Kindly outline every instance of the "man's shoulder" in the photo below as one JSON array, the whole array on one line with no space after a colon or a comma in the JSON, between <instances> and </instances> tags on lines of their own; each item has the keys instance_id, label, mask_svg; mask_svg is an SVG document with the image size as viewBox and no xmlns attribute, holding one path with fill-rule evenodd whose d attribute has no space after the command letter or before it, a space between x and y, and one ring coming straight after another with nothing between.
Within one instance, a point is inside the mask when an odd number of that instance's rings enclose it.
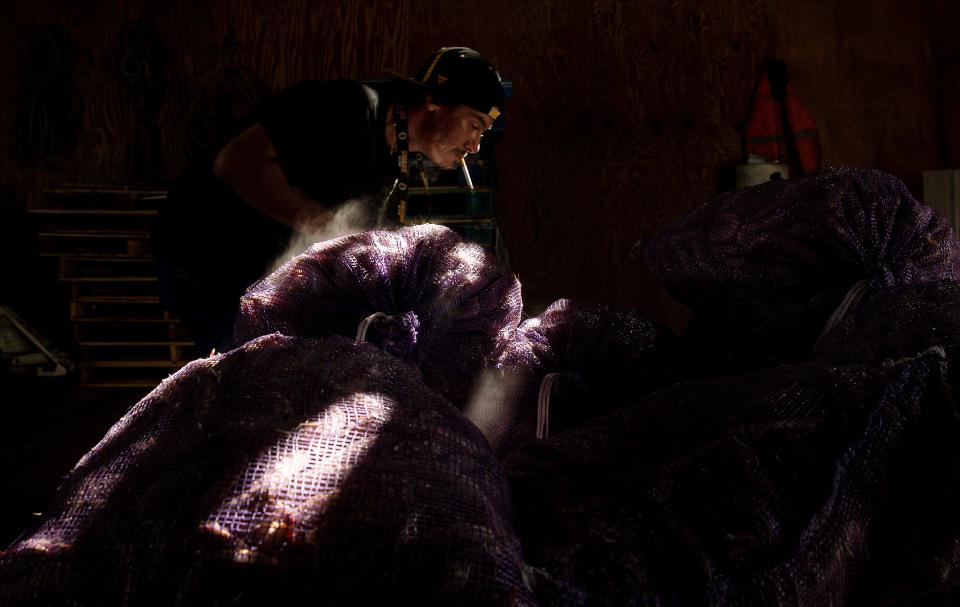
<instances>
[{"instance_id":1,"label":"man's shoulder","mask_svg":"<svg viewBox=\"0 0 960 607\"><path fill-rule=\"evenodd\" d=\"M310 80L298 82L283 89L278 93L278 97L310 97L335 103L339 101L377 103L381 93L377 88L357 80L343 79L334 79L330 80Z\"/></svg>"},{"instance_id":2,"label":"man's shoulder","mask_svg":"<svg viewBox=\"0 0 960 607\"><path fill-rule=\"evenodd\" d=\"M382 110L387 105L376 89L356 80L325 80L321 81L302 81L279 92L264 114L262 121L274 128L278 125L289 124L295 129L307 128L310 124L322 124L325 131L340 128L350 131L378 121Z\"/></svg>"}]
</instances>

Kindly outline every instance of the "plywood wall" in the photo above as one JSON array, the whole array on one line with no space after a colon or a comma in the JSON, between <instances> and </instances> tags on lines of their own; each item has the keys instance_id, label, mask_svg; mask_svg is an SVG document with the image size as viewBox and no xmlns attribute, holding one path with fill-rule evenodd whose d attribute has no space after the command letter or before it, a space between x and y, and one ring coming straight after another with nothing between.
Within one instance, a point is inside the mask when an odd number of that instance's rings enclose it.
<instances>
[{"instance_id":1,"label":"plywood wall","mask_svg":"<svg viewBox=\"0 0 960 607\"><path fill-rule=\"evenodd\" d=\"M937 7L948 2L898 2L891 0L874 0L867 5L827 0L809 0L802 2L771 0L769 14L771 29L771 53L785 60L791 68L791 79L803 101L820 128L825 163L850 165L883 170L900 176L916 196L922 196L922 170L941 168L942 161L940 141L942 120L939 110L939 90L942 73L937 69L936 33L938 28Z\"/></svg>"},{"instance_id":2,"label":"plywood wall","mask_svg":"<svg viewBox=\"0 0 960 607\"><path fill-rule=\"evenodd\" d=\"M926 32L933 4L872 0L873 11L821 0L801 4L777 0L593 0L483 1L213 0L209 2L109 0L39 0L0 5L0 78L5 90L0 102L0 200L7 216L19 220L28 192L39 185L65 181L108 182L136 178L131 159L138 148L136 123L119 69L130 44L124 37L131 20L152 23L164 50L164 93L156 124L160 150L154 171L158 178L172 178L186 160L185 124L205 79L223 58L222 46L230 35L236 40L236 60L272 90L306 78L383 77L388 69L410 74L433 48L443 45L471 45L488 55L515 87L507 109L507 134L497 150L501 169L500 220L508 239L513 268L519 275L532 311L561 296L639 305L656 318L679 327L685 316L630 253L633 244L671 219L709 199L728 184L726 177L741 158L741 127L759 63L773 52L789 62L797 91L821 127L825 158L830 162L875 166L901 175L915 187L921 169L942 161L937 145L940 89ZM79 49L73 75L84 104L77 146L49 169L37 172L16 161L12 152L22 44L31 26L52 23L64 26Z\"/></svg>"}]
</instances>

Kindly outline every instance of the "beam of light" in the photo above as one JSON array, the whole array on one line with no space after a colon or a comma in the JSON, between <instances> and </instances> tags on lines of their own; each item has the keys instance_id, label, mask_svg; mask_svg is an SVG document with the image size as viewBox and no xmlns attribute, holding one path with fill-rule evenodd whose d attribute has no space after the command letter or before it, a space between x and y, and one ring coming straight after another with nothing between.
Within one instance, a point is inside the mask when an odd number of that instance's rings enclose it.
<instances>
[{"instance_id":1,"label":"beam of light","mask_svg":"<svg viewBox=\"0 0 960 607\"><path fill-rule=\"evenodd\" d=\"M395 404L382 394L358 392L330 404L323 412L286 433L273 445L249 461L242 476L235 481L218 507L200 525L200 531L230 544L235 562L270 561L281 547L289 543L309 543L315 540L315 523L337 496L352 470L366 455L388 421Z\"/></svg>"},{"instance_id":2,"label":"beam of light","mask_svg":"<svg viewBox=\"0 0 960 607\"><path fill-rule=\"evenodd\" d=\"M488 264L486 253L481 246L471 242L458 242L451 250L445 252L445 256L453 257L459 263L447 265L444 272L436 278L437 284L444 285L448 288L469 288L476 284L482 272Z\"/></svg>"},{"instance_id":3,"label":"beam of light","mask_svg":"<svg viewBox=\"0 0 960 607\"><path fill-rule=\"evenodd\" d=\"M164 417L164 408L178 406L168 400L145 398L136 404L109 429L102 439L77 462L71 472L69 493L58 512L51 511L46 513L47 519L42 521L33 533L15 546L15 550L34 550L50 554L66 551L72 547L80 533L88 529L92 521L99 517L116 488L126 478L129 462L150 456L147 452L157 444L156 434L144 431L138 438L103 462L94 466L96 459L104 450L111 448L113 442L126 440L123 435L132 431L130 427L139 422L143 416ZM190 363L162 382L161 386L178 376L197 372L198 367L214 367L211 359L199 359Z\"/></svg>"},{"instance_id":4,"label":"beam of light","mask_svg":"<svg viewBox=\"0 0 960 607\"><path fill-rule=\"evenodd\" d=\"M458 245L452 253L463 264L472 271L477 269L485 265L485 254L483 248L472 243L463 242Z\"/></svg>"},{"instance_id":5,"label":"beam of light","mask_svg":"<svg viewBox=\"0 0 960 607\"><path fill-rule=\"evenodd\" d=\"M525 331L531 331L540 328L542 322L539 317L532 317L523 322L523 327Z\"/></svg>"}]
</instances>

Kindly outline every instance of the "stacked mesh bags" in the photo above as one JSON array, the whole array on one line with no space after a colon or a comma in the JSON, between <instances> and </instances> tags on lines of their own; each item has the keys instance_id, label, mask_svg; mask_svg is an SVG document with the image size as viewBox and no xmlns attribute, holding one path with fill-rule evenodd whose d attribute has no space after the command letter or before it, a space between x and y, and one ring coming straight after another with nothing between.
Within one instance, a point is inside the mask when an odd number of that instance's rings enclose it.
<instances>
[{"instance_id":1,"label":"stacked mesh bags","mask_svg":"<svg viewBox=\"0 0 960 607\"><path fill-rule=\"evenodd\" d=\"M493 357L499 341L519 320L519 286L477 246L465 244L445 228L422 226L393 233L369 232L317 245L248 291L237 332L250 340L230 352L190 363L139 402L76 466L40 522L0 558L0 604L344 604L521 605L533 603L512 527L506 482L484 437L449 400L468 391L467 378ZM382 324L367 323L365 337L383 348L357 340L357 325L379 311Z\"/></svg>"},{"instance_id":2,"label":"stacked mesh bags","mask_svg":"<svg viewBox=\"0 0 960 607\"><path fill-rule=\"evenodd\" d=\"M911 198L898 180L875 172L836 169L806 178L724 196L671 226L644 246L649 263L695 314L694 330L678 339L634 310L561 300L521 324L519 284L482 251L436 225L360 234L316 245L247 291L236 324L237 350L190 364L135 406L77 466L40 522L0 559L0 604L263 604L268 603L493 605L878 605L951 604L959 584L955 547L960 540L960 424L950 394L960 333L957 241L943 220Z\"/></svg>"},{"instance_id":3,"label":"stacked mesh bags","mask_svg":"<svg viewBox=\"0 0 960 607\"><path fill-rule=\"evenodd\" d=\"M940 280L958 280L960 244L946 220L913 198L899 179L879 172L840 167L786 182L774 182L721 196L670 225L640 247L648 263L672 294L692 309L694 319L684 336L703 362L701 369L718 375L744 368L804 360L847 295L867 289L885 289Z\"/></svg>"},{"instance_id":4,"label":"stacked mesh bags","mask_svg":"<svg viewBox=\"0 0 960 607\"><path fill-rule=\"evenodd\" d=\"M529 566L582 592L581 605L642 605L783 606L952 604L958 585L955 548L960 537L955 519L960 440L955 408L942 387L943 352L935 350L886 366L802 364L713 379L677 383L573 431L525 445L504 460L515 504L515 524ZM940 537L924 517L925 511L944 524ZM915 468L939 456L949 456L934 467ZM543 604L567 604L565 598L544 597ZM922 538L911 538L902 529L922 532ZM937 494L950 499L938 505Z\"/></svg>"},{"instance_id":5,"label":"stacked mesh bags","mask_svg":"<svg viewBox=\"0 0 960 607\"><path fill-rule=\"evenodd\" d=\"M876 288L865 291L856 306L850 308L816 344L812 352L812 359L837 364L847 364L862 362L877 364L910 356L931 347L943 347L950 363L948 370L950 382L956 384L960 374L960 284L951 280L938 280L932 282L888 288Z\"/></svg>"},{"instance_id":6,"label":"stacked mesh bags","mask_svg":"<svg viewBox=\"0 0 960 607\"><path fill-rule=\"evenodd\" d=\"M697 379L679 382L570 432L525 445L505 459L525 561L535 570L580 590L582 605L953 605L960 591L956 552L960 533L955 513L960 505L960 417L952 399L960 321L957 240L945 220L912 198L898 179L872 171L833 169L804 179L767 185L720 197L670 226L642 246L648 261L673 293L694 311L693 327L681 336Z\"/></svg>"},{"instance_id":7,"label":"stacked mesh bags","mask_svg":"<svg viewBox=\"0 0 960 607\"><path fill-rule=\"evenodd\" d=\"M395 231L371 231L314 245L308 252L289 261L278 270L249 288L242 300L234 332L237 344L273 332L302 337L320 337L336 335L361 337L423 370L427 384L458 405L469 396L477 369L493 359L520 321L521 301L519 282L479 245L465 242L453 231L438 225L419 225Z\"/></svg>"},{"instance_id":8,"label":"stacked mesh bags","mask_svg":"<svg viewBox=\"0 0 960 607\"><path fill-rule=\"evenodd\" d=\"M482 384L468 410L468 415L484 432L496 452L502 457L529 441L577 427L586 420L635 402L654 389L677 381L684 376L684 365L675 333L630 308L560 299L540 314L524 320L503 347L495 363L483 378Z\"/></svg>"},{"instance_id":9,"label":"stacked mesh bags","mask_svg":"<svg viewBox=\"0 0 960 607\"><path fill-rule=\"evenodd\" d=\"M864 586L874 590L863 603L910 605L955 603L960 595L960 571L957 566L957 546L960 542L960 455L960 413L953 407L944 413L926 412L923 431L914 434L906 445L916 456L903 462L891 475L892 490L877 541L870 547L871 563ZM889 365L929 346L941 348L946 355L948 384L944 392L946 398L955 392L960 373L960 285L948 279L920 284L867 290L857 305L848 311L816 345L812 355L815 360L842 365L857 361Z\"/></svg>"}]
</instances>

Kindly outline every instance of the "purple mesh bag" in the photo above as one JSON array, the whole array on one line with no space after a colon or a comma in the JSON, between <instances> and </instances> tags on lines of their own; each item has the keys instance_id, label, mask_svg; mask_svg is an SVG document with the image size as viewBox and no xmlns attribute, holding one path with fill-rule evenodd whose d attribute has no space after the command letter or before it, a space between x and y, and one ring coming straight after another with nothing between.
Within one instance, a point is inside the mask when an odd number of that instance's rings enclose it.
<instances>
[{"instance_id":1,"label":"purple mesh bag","mask_svg":"<svg viewBox=\"0 0 960 607\"><path fill-rule=\"evenodd\" d=\"M363 338L382 347L386 351L419 366L428 385L455 403L460 403L467 397L476 372L499 350L503 339L520 321L521 299L519 282L493 256L474 243L466 243L450 229L435 225L420 225L393 231L371 231L318 243L248 289L241 302L235 328L236 344L276 331L290 336L319 337L334 335Z\"/></svg>"},{"instance_id":2,"label":"purple mesh bag","mask_svg":"<svg viewBox=\"0 0 960 607\"><path fill-rule=\"evenodd\" d=\"M853 364L859 362L880 364L887 360L895 360L915 355L932 347L943 347L948 359L948 377L955 382L960 378L960 284L952 281L936 281L917 285L872 289L865 291L858 303L847 310L819 340L812 353L813 360L835 364Z\"/></svg>"},{"instance_id":3,"label":"purple mesh bag","mask_svg":"<svg viewBox=\"0 0 960 607\"><path fill-rule=\"evenodd\" d=\"M772 182L719 197L668 226L641 247L648 262L670 291L693 311L695 327L717 342L735 340L745 346L758 344L801 357L808 352L830 316L855 284L864 280L869 287L889 287L958 278L958 241L946 220L913 198L899 179L879 172L835 167L813 175L782 182Z\"/></svg>"},{"instance_id":4,"label":"purple mesh bag","mask_svg":"<svg viewBox=\"0 0 960 607\"><path fill-rule=\"evenodd\" d=\"M522 323L487 374L467 413L483 431L499 455L504 455L534 437L541 438L577 426L585 420L634 402L649 392L683 377L684 369L675 334L647 318L636 309L561 299L553 303L541 314Z\"/></svg>"},{"instance_id":5,"label":"purple mesh bag","mask_svg":"<svg viewBox=\"0 0 960 607\"><path fill-rule=\"evenodd\" d=\"M530 569L584 592L586 605L809 606L859 604L949 604L960 582L955 553L960 534L955 512L960 464L960 431L954 406L942 382L943 353L934 350L887 366L794 365L707 381L681 382L648 395L643 400L569 432L526 445L503 461L513 494L516 527ZM941 536L924 524L931 513L943 524ZM923 542L902 532L903 527L922 532ZM894 573L895 583L882 583L886 573Z\"/></svg>"},{"instance_id":6,"label":"purple mesh bag","mask_svg":"<svg viewBox=\"0 0 960 607\"><path fill-rule=\"evenodd\" d=\"M520 550L510 524L507 488L497 462L481 434L458 410L419 381L417 370L372 346L337 337L318 340L271 335L256 339L226 354L192 362L135 405L77 465L37 525L0 558L0 604L184 604L457 605L530 604L529 592L522 578Z\"/></svg>"}]
</instances>

